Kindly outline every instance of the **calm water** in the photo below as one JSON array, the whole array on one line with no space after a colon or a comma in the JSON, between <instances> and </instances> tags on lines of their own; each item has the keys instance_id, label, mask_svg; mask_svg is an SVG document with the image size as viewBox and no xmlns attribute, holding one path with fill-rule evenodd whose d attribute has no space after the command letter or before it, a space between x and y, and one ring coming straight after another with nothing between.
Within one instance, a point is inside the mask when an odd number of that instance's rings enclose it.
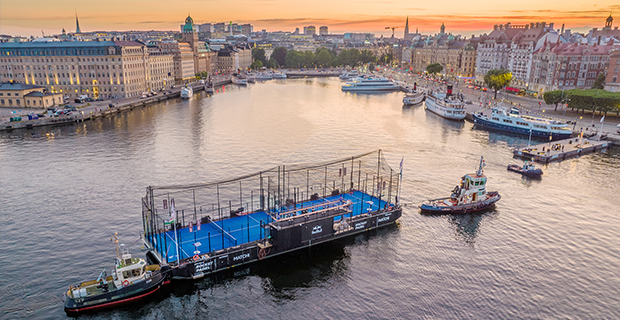
<instances>
[{"instance_id":1,"label":"calm water","mask_svg":"<svg viewBox=\"0 0 620 320\"><path fill-rule=\"evenodd\" d=\"M229 86L211 98L199 93L190 101L175 100L98 121L64 127L0 133L0 304L0 319L32 318L57 319L65 317L60 293L70 284L96 277L102 269L111 267L115 253L109 236L115 231L134 254L140 256L141 200L147 186L212 181L250 173L280 164L317 162L350 156L381 148L390 165L397 170L402 155L405 159L402 199L407 204L396 226L276 258L196 282L185 282L153 301L130 308L99 313L82 319L181 319L206 318L229 319L370 319L591 318L620 318L620 197L620 152L616 150L548 165L541 181L527 180L505 170L513 162L510 149L527 144L526 139L474 129L470 123L450 123L418 107L402 109L402 93L367 95L342 93L339 79L299 79L255 84L245 88ZM422 216L416 207L427 198L447 196L462 175L475 170L480 155L485 155L489 190L498 190L503 197L495 210L484 214L457 216Z\"/></svg>"}]
</instances>

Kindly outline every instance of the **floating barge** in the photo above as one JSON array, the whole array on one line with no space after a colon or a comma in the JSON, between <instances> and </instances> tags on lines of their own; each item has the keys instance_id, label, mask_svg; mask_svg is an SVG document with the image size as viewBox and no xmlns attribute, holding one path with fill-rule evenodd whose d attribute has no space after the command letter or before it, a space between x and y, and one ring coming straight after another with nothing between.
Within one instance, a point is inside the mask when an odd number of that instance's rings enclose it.
<instances>
[{"instance_id":1,"label":"floating barge","mask_svg":"<svg viewBox=\"0 0 620 320\"><path fill-rule=\"evenodd\" d=\"M150 251L146 255L157 262L172 266L172 279L194 279L223 270L385 226L393 223L403 214L398 199L399 174L390 168L379 150L370 153L330 162L307 166L279 166L268 170L234 179L211 183L180 186L148 187L142 205L145 247Z\"/></svg>"},{"instance_id":2,"label":"floating barge","mask_svg":"<svg viewBox=\"0 0 620 320\"><path fill-rule=\"evenodd\" d=\"M611 145L611 142L603 140L599 141L595 140L590 140L586 138L579 137L567 139L522 148L518 148L513 151L514 156L542 163L546 163L554 161L562 161L562 160L608 149Z\"/></svg>"}]
</instances>

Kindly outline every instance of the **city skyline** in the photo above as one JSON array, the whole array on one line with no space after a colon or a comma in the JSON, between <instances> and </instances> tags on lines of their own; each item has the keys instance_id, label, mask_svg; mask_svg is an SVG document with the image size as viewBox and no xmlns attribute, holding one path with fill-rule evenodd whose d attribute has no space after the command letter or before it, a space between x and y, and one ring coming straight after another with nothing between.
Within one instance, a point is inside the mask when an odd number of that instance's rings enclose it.
<instances>
[{"instance_id":1,"label":"city skyline","mask_svg":"<svg viewBox=\"0 0 620 320\"><path fill-rule=\"evenodd\" d=\"M404 27L405 17L409 17L410 33L417 29L422 33L437 33L442 22L446 22L446 32L469 35L490 32L494 24L510 22L514 25L534 21L554 22L557 28L564 23L567 29L582 32L594 27L602 27L606 16L620 9L620 5L610 1L602 1L598 4L592 5L586 3L554 0L541 4L531 0L526 0L516 4L499 4L487 10L484 1L476 0L465 3L460 2L412 4L401 0L375 2L371 1L357 1L354 6L344 1L317 1L311 6L301 6L281 0L239 0L232 11L229 4L221 0L183 0L175 2L175 7L168 8L169 3L161 0L148 1L131 1L109 0L105 8L93 7L76 0L61 0L53 3L36 0L25 0L18 2L0 4L0 34L27 36L41 36L43 31L46 35L59 33L63 28L70 32L75 32L75 14L79 15L82 31L177 30L179 24L189 13L197 23L233 21L253 24L255 31L265 29L269 31L292 31L307 25L328 25L331 33L358 32L371 32L379 35L390 36L392 32L384 27ZM396 36L401 37L404 29L400 28L396 30ZM121 13L116 8L124 8Z\"/></svg>"}]
</instances>

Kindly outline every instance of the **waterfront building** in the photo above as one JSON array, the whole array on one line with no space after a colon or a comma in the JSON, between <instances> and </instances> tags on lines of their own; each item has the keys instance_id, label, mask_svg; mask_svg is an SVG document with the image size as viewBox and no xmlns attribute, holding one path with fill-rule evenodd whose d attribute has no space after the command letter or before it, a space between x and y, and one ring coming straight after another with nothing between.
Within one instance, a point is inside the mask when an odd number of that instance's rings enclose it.
<instances>
[{"instance_id":1,"label":"waterfront building","mask_svg":"<svg viewBox=\"0 0 620 320\"><path fill-rule=\"evenodd\" d=\"M615 92L620 92L620 50L614 50L610 55L609 62L604 89L608 91Z\"/></svg>"},{"instance_id":2,"label":"waterfront building","mask_svg":"<svg viewBox=\"0 0 620 320\"><path fill-rule=\"evenodd\" d=\"M85 95L94 98L130 97L139 96L141 92L147 91L150 86L148 82L149 66L148 50L144 44L133 41L70 41L66 42L42 42L0 43L0 82L8 82L12 80L21 83L45 86L48 91L54 93L60 93L69 98Z\"/></svg>"},{"instance_id":3,"label":"waterfront building","mask_svg":"<svg viewBox=\"0 0 620 320\"><path fill-rule=\"evenodd\" d=\"M0 83L0 107L29 108L27 107L45 108L59 105L63 103L63 95L59 93L48 92L44 86L33 85L15 82L8 82L4 83Z\"/></svg>"},{"instance_id":4,"label":"waterfront building","mask_svg":"<svg viewBox=\"0 0 620 320\"><path fill-rule=\"evenodd\" d=\"M193 51L189 43L181 42L174 40L167 40L156 43L161 51L173 55L174 71L174 79L176 83L182 83L187 82L195 78L194 67L194 56Z\"/></svg>"},{"instance_id":5,"label":"waterfront building","mask_svg":"<svg viewBox=\"0 0 620 320\"><path fill-rule=\"evenodd\" d=\"M530 84L530 89L534 91L541 97L544 92L554 90L587 89L591 88L599 74L604 73L609 65L609 56L613 48L612 43L604 45L592 45L573 43L563 43L559 42L553 43L546 42L540 49L536 50L533 56L533 69L531 73Z\"/></svg>"},{"instance_id":6,"label":"waterfront building","mask_svg":"<svg viewBox=\"0 0 620 320\"><path fill-rule=\"evenodd\" d=\"M523 31L522 27L513 28L511 24L507 23L506 25L494 25L493 31L478 45L477 50L476 68L475 79L477 84L484 84L484 77L488 71L493 69L508 68L509 57L513 38Z\"/></svg>"},{"instance_id":7,"label":"waterfront building","mask_svg":"<svg viewBox=\"0 0 620 320\"><path fill-rule=\"evenodd\" d=\"M508 58L508 64L507 68L512 72L513 77L510 86L519 89L529 89L528 83L530 78L530 73L531 69L533 52L542 46L541 39L545 37L544 42L547 38L545 36L552 33L559 37L553 28L553 24L547 26L543 23L530 23L529 25L517 26L511 26L511 28L518 28L523 29L513 39L511 43Z\"/></svg>"}]
</instances>

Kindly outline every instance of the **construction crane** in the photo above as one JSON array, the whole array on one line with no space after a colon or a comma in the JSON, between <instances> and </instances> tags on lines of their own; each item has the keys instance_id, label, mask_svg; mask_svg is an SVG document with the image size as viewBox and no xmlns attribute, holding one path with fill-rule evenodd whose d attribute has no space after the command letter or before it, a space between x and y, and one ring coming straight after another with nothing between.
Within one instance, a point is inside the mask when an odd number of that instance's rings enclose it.
<instances>
[{"instance_id":1,"label":"construction crane","mask_svg":"<svg viewBox=\"0 0 620 320\"><path fill-rule=\"evenodd\" d=\"M394 38L394 33L395 29L400 28L404 28L404 26L397 26L393 27L385 27L385 29L391 29L392 31L392 38Z\"/></svg>"}]
</instances>

